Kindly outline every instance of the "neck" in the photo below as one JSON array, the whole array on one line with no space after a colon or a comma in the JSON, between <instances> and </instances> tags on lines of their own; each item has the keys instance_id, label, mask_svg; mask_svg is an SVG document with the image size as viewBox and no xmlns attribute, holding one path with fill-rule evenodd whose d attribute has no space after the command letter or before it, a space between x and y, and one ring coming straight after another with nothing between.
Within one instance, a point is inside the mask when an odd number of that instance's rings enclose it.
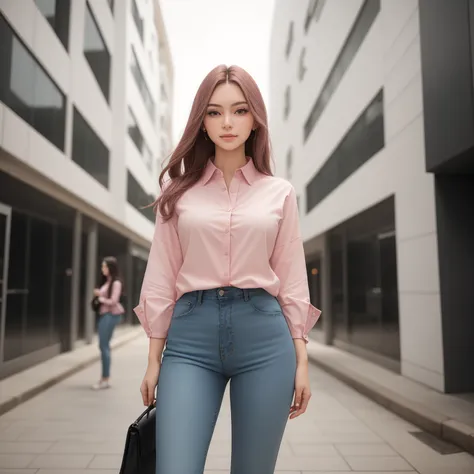
<instances>
[{"instance_id":1,"label":"neck","mask_svg":"<svg viewBox=\"0 0 474 474\"><path fill-rule=\"evenodd\" d=\"M244 145L235 150L229 151L216 147L215 152L214 164L218 168L223 172L226 181L232 179L233 176L236 170L246 165L247 161L245 154L245 147Z\"/></svg>"}]
</instances>

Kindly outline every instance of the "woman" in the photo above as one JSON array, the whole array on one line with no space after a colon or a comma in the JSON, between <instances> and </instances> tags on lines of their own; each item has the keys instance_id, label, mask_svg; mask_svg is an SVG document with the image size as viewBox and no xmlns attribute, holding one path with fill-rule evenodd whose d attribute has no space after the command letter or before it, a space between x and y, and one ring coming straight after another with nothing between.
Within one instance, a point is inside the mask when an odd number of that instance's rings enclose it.
<instances>
[{"instance_id":1,"label":"woman","mask_svg":"<svg viewBox=\"0 0 474 474\"><path fill-rule=\"evenodd\" d=\"M232 422L232 474L272 474L288 417L293 419L305 412L311 394L306 347L308 333L321 313L310 304L302 241L300 235L295 191L289 182L271 175L270 150L266 110L260 91L251 76L241 68L220 65L207 75L197 92L183 136L160 177L161 194L155 203L158 216L139 303L135 311L149 338L148 366L141 388L144 405L152 404L157 383L157 474L202 474L208 449L226 385L230 379ZM163 177L167 171L170 178L163 187Z\"/></svg>"},{"instance_id":2,"label":"woman","mask_svg":"<svg viewBox=\"0 0 474 474\"><path fill-rule=\"evenodd\" d=\"M101 271L104 278L104 282L100 289L94 289L94 296L97 296L101 305L99 310L100 316L98 324L99 347L101 352L102 368L102 376L100 380L91 387L95 390L105 389L111 387L109 382L111 361L110 350L110 343L115 327L119 323L124 312L124 308L120 302L123 287L116 258L112 257L106 257L103 261L101 267Z\"/></svg>"}]
</instances>

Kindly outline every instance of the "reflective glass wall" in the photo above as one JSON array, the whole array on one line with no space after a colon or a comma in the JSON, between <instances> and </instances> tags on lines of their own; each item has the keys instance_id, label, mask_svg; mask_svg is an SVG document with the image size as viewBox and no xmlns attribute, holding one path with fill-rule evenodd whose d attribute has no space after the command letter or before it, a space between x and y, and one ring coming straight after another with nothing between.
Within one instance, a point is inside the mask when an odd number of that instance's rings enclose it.
<instances>
[{"instance_id":1,"label":"reflective glass wall","mask_svg":"<svg viewBox=\"0 0 474 474\"><path fill-rule=\"evenodd\" d=\"M331 295L331 312L333 320L335 342L341 341L396 360L400 359L400 343L395 229L394 199L391 197L347 221L331 231L329 239L331 273L330 277Z\"/></svg>"}]
</instances>

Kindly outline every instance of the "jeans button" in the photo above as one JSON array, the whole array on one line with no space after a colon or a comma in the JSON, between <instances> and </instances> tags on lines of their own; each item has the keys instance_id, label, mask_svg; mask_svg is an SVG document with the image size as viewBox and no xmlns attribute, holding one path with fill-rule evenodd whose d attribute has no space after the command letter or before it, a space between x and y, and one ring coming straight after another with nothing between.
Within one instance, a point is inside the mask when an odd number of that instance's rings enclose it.
<instances>
[{"instance_id":1,"label":"jeans button","mask_svg":"<svg viewBox=\"0 0 474 474\"><path fill-rule=\"evenodd\" d=\"M222 290L219 290L218 294L220 295L218 296L223 296L225 292L223 292L225 291L221 289Z\"/></svg>"}]
</instances>

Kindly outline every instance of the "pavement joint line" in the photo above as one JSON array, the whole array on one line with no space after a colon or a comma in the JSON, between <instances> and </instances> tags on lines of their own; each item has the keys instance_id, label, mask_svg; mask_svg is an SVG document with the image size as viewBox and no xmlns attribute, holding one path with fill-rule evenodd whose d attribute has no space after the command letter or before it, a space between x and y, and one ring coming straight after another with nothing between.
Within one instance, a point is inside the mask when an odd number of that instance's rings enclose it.
<instances>
[{"instance_id":1,"label":"pavement joint line","mask_svg":"<svg viewBox=\"0 0 474 474\"><path fill-rule=\"evenodd\" d=\"M4 402L0 402L0 416L1 416L27 401L31 399L50 388L75 374L99 361L100 361L100 353L98 352L93 355L88 356L86 359L76 363L71 367L69 367L57 375L54 375L17 395L13 396ZM137 331L130 331L119 335L116 339L111 341L111 349L117 349L131 342L143 334ZM69 354L75 352L72 351L64 354Z\"/></svg>"},{"instance_id":2,"label":"pavement joint line","mask_svg":"<svg viewBox=\"0 0 474 474\"><path fill-rule=\"evenodd\" d=\"M310 362L367 397L406 420L437 437L460 447L470 454L474 454L474 429L458 420L452 419L403 396L388 388L383 386L333 362L323 361L308 350L308 357Z\"/></svg>"}]
</instances>

